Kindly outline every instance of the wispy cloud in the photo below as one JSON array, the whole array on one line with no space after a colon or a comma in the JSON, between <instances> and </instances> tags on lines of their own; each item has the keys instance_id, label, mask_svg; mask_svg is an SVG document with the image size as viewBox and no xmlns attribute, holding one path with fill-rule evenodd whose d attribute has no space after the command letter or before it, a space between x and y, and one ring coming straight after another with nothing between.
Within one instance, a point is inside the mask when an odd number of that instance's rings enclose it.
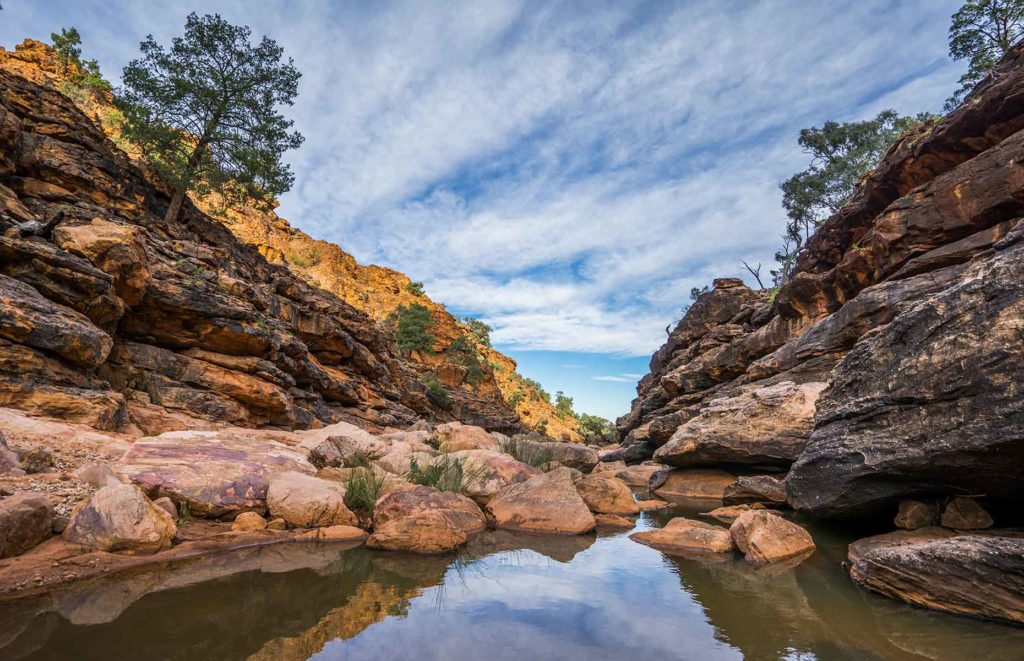
<instances>
[{"instance_id":1,"label":"wispy cloud","mask_svg":"<svg viewBox=\"0 0 1024 661\"><path fill-rule=\"evenodd\" d=\"M624 382L633 383L637 381L637 378L633 375L627 375L608 375L594 376L592 380L611 382Z\"/></svg>"}]
</instances>

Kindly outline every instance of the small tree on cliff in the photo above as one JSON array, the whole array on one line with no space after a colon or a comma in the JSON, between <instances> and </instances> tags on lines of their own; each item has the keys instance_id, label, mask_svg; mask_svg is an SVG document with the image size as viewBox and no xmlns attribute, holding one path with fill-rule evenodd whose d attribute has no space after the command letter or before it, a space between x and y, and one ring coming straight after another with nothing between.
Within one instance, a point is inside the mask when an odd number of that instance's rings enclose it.
<instances>
[{"instance_id":1,"label":"small tree on cliff","mask_svg":"<svg viewBox=\"0 0 1024 661\"><path fill-rule=\"evenodd\" d=\"M149 35L141 44L142 57L125 66L120 103L125 116L123 135L140 148L154 168L172 185L174 192L164 220L174 222L189 190L214 190L247 199L270 198L290 189L295 177L280 158L286 150L299 147L303 139L299 132L290 131L293 123L277 111L278 105L292 105L300 75L290 59L282 62L283 50L266 36L256 45L250 44L250 28L230 25L217 14L200 17L193 13L187 18L184 36L173 39L167 51Z\"/></svg>"},{"instance_id":2,"label":"small tree on cliff","mask_svg":"<svg viewBox=\"0 0 1024 661\"><path fill-rule=\"evenodd\" d=\"M1024 0L978 0L965 3L953 16L949 32L949 53L952 58L958 60L968 59L968 69L960 79L960 88L946 101L945 110L952 111L976 85L989 75L996 64L1024 34Z\"/></svg>"},{"instance_id":3,"label":"small tree on cliff","mask_svg":"<svg viewBox=\"0 0 1024 661\"><path fill-rule=\"evenodd\" d=\"M80 65L81 47L81 41L80 34L74 26L69 28L62 28L60 33L51 33L51 42L57 53L57 57L61 67L61 75L67 76L70 70L72 65Z\"/></svg>"}]
</instances>

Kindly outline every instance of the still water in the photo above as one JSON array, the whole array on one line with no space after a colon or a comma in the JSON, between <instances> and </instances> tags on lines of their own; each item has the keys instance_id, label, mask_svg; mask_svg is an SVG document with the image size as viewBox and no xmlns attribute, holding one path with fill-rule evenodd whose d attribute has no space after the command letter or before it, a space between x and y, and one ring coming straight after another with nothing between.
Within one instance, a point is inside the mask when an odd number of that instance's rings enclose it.
<instances>
[{"instance_id":1,"label":"still water","mask_svg":"<svg viewBox=\"0 0 1024 661\"><path fill-rule=\"evenodd\" d=\"M577 537L539 537L491 531L480 535L456 557L419 557L328 545L290 544L242 550L119 577L116 581L85 583L37 599L0 603L0 659L182 659L320 659L504 660L509 659L940 659L1024 659L1024 630L925 611L861 591L846 578L840 566L848 539L823 528L811 528L820 551L795 569L754 571L741 559L682 558L669 556L628 540L627 532ZM637 528L657 526L688 508L641 517Z\"/></svg>"}]
</instances>

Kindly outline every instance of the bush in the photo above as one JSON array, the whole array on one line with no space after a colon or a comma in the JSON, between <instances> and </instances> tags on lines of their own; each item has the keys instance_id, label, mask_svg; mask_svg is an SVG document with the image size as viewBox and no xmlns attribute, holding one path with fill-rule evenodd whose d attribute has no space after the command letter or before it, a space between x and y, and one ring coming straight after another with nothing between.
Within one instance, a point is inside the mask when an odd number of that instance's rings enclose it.
<instances>
[{"instance_id":1,"label":"bush","mask_svg":"<svg viewBox=\"0 0 1024 661\"><path fill-rule=\"evenodd\" d=\"M420 376L420 381L427 387L427 396L436 404L442 408L447 409L450 404L450 396L444 386L433 372L426 372Z\"/></svg>"},{"instance_id":2,"label":"bush","mask_svg":"<svg viewBox=\"0 0 1024 661\"><path fill-rule=\"evenodd\" d=\"M433 320L428 308L419 304L414 304L410 306L401 306L390 314L387 321L391 327L395 329L398 346L400 350L405 351L417 350L431 352L433 343L437 340L430 331L433 326Z\"/></svg>"},{"instance_id":3,"label":"bush","mask_svg":"<svg viewBox=\"0 0 1024 661\"><path fill-rule=\"evenodd\" d=\"M546 392L538 381L523 376L520 381L525 385L534 390L541 399L549 403L551 402L551 397L547 390Z\"/></svg>"},{"instance_id":4,"label":"bush","mask_svg":"<svg viewBox=\"0 0 1024 661\"><path fill-rule=\"evenodd\" d=\"M550 450L543 448L540 442L534 442L519 438L511 438L499 443L502 451L521 462L538 468L552 460L552 453Z\"/></svg>"},{"instance_id":5,"label":"bush","mask_svg":"<svg viewBox=\"0 0 1024 661\"><path fill-rule=\"evenodd\" d=\"M421 297L425 295L424 286L422 282L414 281L410 281L405 288L407 292L415 296Z\"/></svg>"},{"instance_id":6,"label":"bush","mask_svg":"<svg viewBox=\"0 0 1024 661\"><path fill-rule=\"evenodd\" d=\"M431 462L428 466L420 467L415 457L412 458L409 471L404 476L406 480L415 484L434 488L440 491L450 492L465 495L470 484L482 475L483 469L467 471L464 466L464 462L449 455L440 455Z\"/></svg>"},{"instance_id":7,"label":"bush","mask_svg":"<svg viewBox=\"0 0 1024 661\"><path fill-rule=\"evenodd\" d=\"M388 476L375 474L372 469L364 466L352 470L344 483L346 489L344 498L345 506L354 511L363 511L372 516L375 504L383 494L383 489Z\"/></svg>"},{"instance_id":8,"label":"bush","mask_svg":"<svg viewBox=\"0 0 1024 661\"><path fill-rule=\"evenodd\" d=\"M521 389L523 388L519 388L511 394L508 399L508 404L512 409L516 409L521 402L525 399L525 392Z\"/></svg>"},{"instance_id":9,"label":"bush","mask_svg":"<svg viewBox=\"0 0 1024 661\"><path fill-rule=\"evenodd\" d=\"M448 348L446 353L452 363L459 365L467 369L466 381L472 384L476 384L483 380L485 373L475 346L469 339L469 336L461 336L454 341Z\"/></svg>"},{"instance_id":10,"label":"bush","mask_svg":"<svg viewBox=\"0 0 1024 661\"><path fill-rule=\"evenodd\" d=\"M301 268L310 268L319 264L321 260L320 254L315 246L309 246L302 249L289 252L287 256L290 263L295 266Z\"/></svg>"},{"instance_id":11,"label":"bush","mask_svg":"<svg viewBox=\"0 0 1024 661\"><path fill-rule=\"evenodd\" d=\"M577 416L577 420L579 424L579 432L587 442L602 444L606 444L614 442L616 435L616 431L612 423L608 420L599 416L582 413Z\"/></svg>"},{"instance_id":12,"label":"bush","mask_svg":"<svg viewBox=\"0 0 1024 661\"><path fill-rule=\"evenodd\" d=\"M560 418L564 419L570 417L574 417L575 413L573 409L573 398L567 396L561 391L557 391L555 398L555 406Z\"/></svg>"},{"instance_id":13,"label":"bush","mask_svg":"<svg viewBox=\"0 0 1024 661\"><path fill-rule=\"evenodd\" d=\"M490 332L493 330L491 326L473 317L466 317L461 321L470 329L470 333L474 341L478 344L487 347L491 347Z\"/></svg>"}]
</instances>

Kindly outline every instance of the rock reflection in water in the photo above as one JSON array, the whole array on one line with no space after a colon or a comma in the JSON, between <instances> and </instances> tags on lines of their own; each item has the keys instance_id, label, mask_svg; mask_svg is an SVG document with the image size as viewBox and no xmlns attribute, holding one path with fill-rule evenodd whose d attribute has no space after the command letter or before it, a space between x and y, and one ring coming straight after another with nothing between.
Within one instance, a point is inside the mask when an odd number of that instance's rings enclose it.
<instances>
[{"instance_id":1,"label":"rock reflection in water","mask_svg":"<svg viewBox=\"0 0 1024 661\"><path fill-rule=\"evenodd\" d=\"M859 590L844 575L840 566L846 541L812 525L819 552L795 568L756 570L737 557L672 557L628 540L625 532L571 537L523 535L501 531L482 532L457 556L421 557L334 546L290 545L245 550L76 587L32 600L0 604L0 659L377 659L587 659L893 659L1015 658L1024 647L1024 630L927 612ZM693 513L678 510L643 516L639 527L659 525L673 516Z\"/></svg>"}]
</instances>

